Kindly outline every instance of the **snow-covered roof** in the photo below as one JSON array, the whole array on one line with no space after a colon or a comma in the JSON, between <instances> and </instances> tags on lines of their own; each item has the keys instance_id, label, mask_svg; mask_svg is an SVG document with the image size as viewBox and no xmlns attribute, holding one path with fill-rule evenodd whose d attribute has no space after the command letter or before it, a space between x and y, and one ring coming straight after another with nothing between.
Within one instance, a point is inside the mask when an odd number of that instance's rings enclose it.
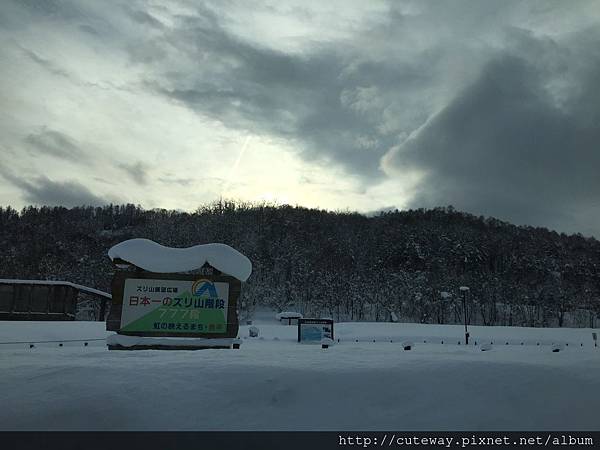
<instances>
[{"instance_id":1,"label":"snow-covered roof","mask_svg":"<svg viewBox=\"0 0 600 450\"><path fill-rule=\"evenodd\" d=\"M277 320L286 319L293 318L291 319L298 318L303 318L303 314L296 312L281 312L276 315Z\"/></svg>"},{"instance_id":2,"label":"snow-covered roof","mask_svg":"<svg viewBox=\"0 0 600 450\"><path fill-rule=\"evenodd\" d=\"M112 298L111 294L92 288L77 284L66 281L48 280L33 280L11 279L0 279L0 284L15 284L38 285L58 285L69 286L81 291L102 296L106 297L110 299Z\"/></svg>"},{"instance_id":3,"label":"snow-covered roof","mask_svg":"<svg viewBox=\"0 0 600 450\"><path fill-rule=\"evenodd\" d=\"M136 238L122 242L109 249L108 254L111 260L118 258L150 272L171 273L192 271L201 268L206 262L223 273L230 275L242 281L246 281L252 272L252 264L246 256L229 246L221 243L214 243L194 246L186 248L173 248L164 246L147 239Z\"/></svg>"}]
</instances>

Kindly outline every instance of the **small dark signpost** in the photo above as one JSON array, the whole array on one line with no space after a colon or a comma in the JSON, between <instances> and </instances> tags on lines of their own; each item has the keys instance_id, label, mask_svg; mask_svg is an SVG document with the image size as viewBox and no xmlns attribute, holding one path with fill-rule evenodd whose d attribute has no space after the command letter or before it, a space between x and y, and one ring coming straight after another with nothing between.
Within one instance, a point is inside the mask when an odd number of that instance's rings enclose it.
<instances>
[{"instance_id":1,"label":"small dark signpost","mask_svg":"<svg viewBox=\"0 0 600 450\"><path fill-rule=\"evenodd\" d=\"M239 348L239 344L236 340L239 328L237 309L242 283L238 278L222 272L207 262L202 261L202 266L196 270L184 272L154 272L145 270L122 258L112 258L117 269L112 282L113 303L107 322L107 330L116 331L118 335L151 338L204 338L182 344L185 340L160 340L152 339L133 345L126 345L109 341L109 349L178 349L229 348Z\"/></svg>"},{"instance_id":2,"label":"small dark signpost","mask_svg":"<svg viewBox=\"0 0 600 450\"><path fill-rule=\"evenodd\" d=\"M308 342L319 343L324 339L334 339L334 321L331 319L322 319L302 318L298 320L298 342Z\"/></svg>"}]
</instances>

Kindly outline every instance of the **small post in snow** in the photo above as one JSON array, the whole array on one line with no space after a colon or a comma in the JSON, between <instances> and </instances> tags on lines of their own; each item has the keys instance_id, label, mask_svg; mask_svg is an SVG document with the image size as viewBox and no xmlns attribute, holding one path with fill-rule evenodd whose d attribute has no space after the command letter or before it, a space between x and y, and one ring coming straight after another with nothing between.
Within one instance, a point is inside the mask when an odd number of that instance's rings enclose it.
<instances>
[{"instance_id":1,"label":"small post in snow","mask_svg":"<svg viewBox=\"0 0 600 450\"><path fill-rule=\"evenodd\" d=\"M334 344L334 341L332 339L328 338L323 338L321 341L321 345L322 349L327 349Z\"/></svg>"},{"instance_id":2,"label":"small post in snow","mask_svg":"<svg viewBox=\"0 0 600 450\"><path fill-rule=\"evenodd\" d=\"M467 319L466 300L467 292L469 292L470 288L466 286L462 286L458 289L463 293L463 313L464 317L465 335L465 345L468 345L469 335L467 327Z\"/></svg>"}]
</instances>

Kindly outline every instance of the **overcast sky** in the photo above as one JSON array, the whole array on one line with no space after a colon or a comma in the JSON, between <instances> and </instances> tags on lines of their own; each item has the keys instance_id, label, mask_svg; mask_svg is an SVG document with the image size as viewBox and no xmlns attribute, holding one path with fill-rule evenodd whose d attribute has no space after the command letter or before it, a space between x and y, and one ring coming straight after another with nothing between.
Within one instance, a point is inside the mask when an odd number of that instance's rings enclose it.
<instances>
[{"instance_id":1,"label":"overcast sky","mask_svg":"<svg viewBox=\"0 0 600 450\"><path fill-rule=\"evenodd\" d=\"M511 222L600 236L600 4L596 1L345 1L111 1L3 0L0 9L0 204L19 208L28 204L62 205L132 203L148 208L194 210L198 205L222 197L366 212L391 207L408 208L450 205L472 213L494 216Z\"/></svg>"}]
</instances>

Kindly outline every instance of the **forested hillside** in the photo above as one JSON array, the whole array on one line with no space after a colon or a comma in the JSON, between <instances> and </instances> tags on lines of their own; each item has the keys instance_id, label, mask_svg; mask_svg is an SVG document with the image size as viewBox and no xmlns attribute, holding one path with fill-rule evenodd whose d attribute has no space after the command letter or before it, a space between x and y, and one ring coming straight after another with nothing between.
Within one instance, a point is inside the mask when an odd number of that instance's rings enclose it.
<instances>
[{"instance_id":1,"label":"forested hillside","mask_svg":"<svg viewBox=\"0 0 600 450\"><path fill-rule=\"evenodd\" d=\"M329 315L338 320L395 320L428 323L456 323L462 321L462 297L458 287L469 286L467 302L470 322L488 325L559 326L595 326L600 309L600 241L578 235L569 236L540 228L518 227L495 219L479 217L456 211L452 207L388 212L372 217L346 212L331 212L298 207L249 204L221 201L200 208L194 213L159 210L144 210L133 205L72 208L28 207L19 212L11 208L0 208L0 278L63 279L109 291L113 269L106 251L114 244L133 237L148 238L167 246L182 247L211 242L224 242L245 254L253 261L254 271L244 288L243 315L250 315L257 305L269 305L281 310L295 308L307 314Z\"/></svg>"}]
</instances>

